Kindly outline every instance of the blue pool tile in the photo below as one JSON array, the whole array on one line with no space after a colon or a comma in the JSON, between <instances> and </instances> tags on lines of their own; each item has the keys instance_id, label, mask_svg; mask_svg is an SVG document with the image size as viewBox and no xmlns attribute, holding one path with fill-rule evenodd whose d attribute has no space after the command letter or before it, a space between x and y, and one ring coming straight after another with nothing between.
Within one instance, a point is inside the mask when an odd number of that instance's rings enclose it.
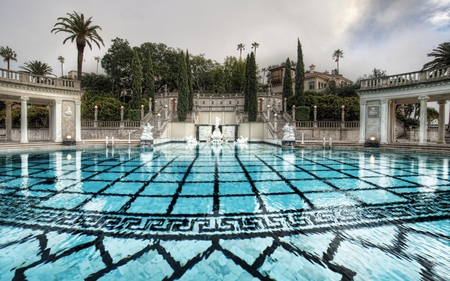
<instances>
[{"instance_id":1,"label":"blue pool tile","mask_svg":"<svg viewBox=\"0 0 450 281\"><path fill-rule=\"evenodd\" d=\"M43 181L43 179L31 178L28 177L24 178L15 178L11 180L6 181L0 184L3 186L13 188L20 188L25 189L30 187L31 186Z\"/></svg>"},{"instance_id":2,"label":"blue pool tile","mask_svg":"<svg viewBox=\"0 0 450 281\"><path fill-rule=\"evenodd\" d=\"M176 202L173 209L172 214L211 214L213 209L213 197L191 198L183 197L179 197Z\"/></svg>"},{"instance_id":3,"label":"blue pool tile","mask_svg":"<svg viewBox=\"0 0 450 281\"><path fill-rule=\"evenodd\" d=\"M357 205L360 204L356 201L350 198L343 193L341 192L320 192L318 193L305 193L305 197L307 197L314 206L318 208L328 207L349 206L353 205Z\"/></svg>"},{"instance_id":4,"label":"blue pool tile","mask_svg":"<svg viewBox=\"0 0 450 281\"><path fill-rule=\"evenodd\" d=\"M107 181L92 181L88 180L76 184L73 186L65 190L65 191L74 192L96 193L107 186L111 182Z\"/></svg>"},{"instance_id":5,"label":"blue pool tile","mask_svg":"<svg viewBox=\"0 0 450 281\"><path fill-rule=\"evenodd\" d=\"M214 173L191 173L187 176L186 181L189 182L213 182L214 180Z\"/></svg>"},{"instance_id":6,"label":"blue pool tile","mask_svg":"<svg viewBox=\"0 0 450 281\"><path fill-rule=\"evenodd\" d=\"M188 167L172 166L168 166L170 167L166 167L163 171L165 173L186 173L186 172L188 169Z\"/></svg>"},{"instance_id":7,"label":"blue pool tile","mask_svg":"<svg viewBox=\"0 0 450 281\"><path fill-rule=\"evenodd\" d=\"M239 166L225 166L219 165L218 169L219 173L224 172L241 173L243 172L242 168Z\"/></svg>"},{"instance_id":8,"label":"blue pool tile","mask_svg":"<svg viewBox=\"0 0 450 281\"><path fill-rule=\"evenodd\" d=\"M330 178L337 178L348 177L348 176L344 174L337 171L331 170L327 170L329 171L312 171L312 174L316 175L317 177L325 179Z\"/></svg>"},{"instance_id":9,"label":"blue pool tile","mask_svg":"<svg viewBox=\"0 0 450 281\"><path fill-rule=\"evenodd\" d=\"M299 171L294 171L290 172L286 171L283 171L279 173L285 178L291 180L300 180L309 179L313 179L315 178L311 175L305 172Z\"/></svg>"},{"instance_id":10,"label":"blue pool tile","mask_svg":"<svg viewBox=\"0 0 450 281\"><path fill-rule=\"evenodd\" d=\"M120 172L124 173L129 172L135 169L137 167L133 166L129 166L121 165L120 166L114 167L109 170L111 172Z\"/></svg>"},{"instance_id":11,"label":"blue pool tile","mask_svg":"<svg viewBox=\"0 0 450 281\"><path fill-rule=\"evenodd\" d=\"M388 190L398 193L421 193L434 192L435 190L436 189L425 187L407 187L403 188L393 188Z\"/></svg>"},{"instance_id":12,"label":"blue pool tile","mask_svg":"<svg viewBox=\"0 0 450 281\"><path fill-rule=\"evenodd\" d=\"M262 181L260 182L255 182L254 184L258 191L263 194L276 193L290 193L294 192L292 188L289 186L283 181Z\"/></svg>"},{"instance_id":13,"label":"blue pool tile","mask_svg":"<svg viewBox=\"0 0 450 281\"><path fill-rule=\"evenodd\" d=\"M327 181L329 182L338 188L343 190L354 189L366 189L375 188L375 186L368 183L360 180L358 179L348 178L350 179L331 179Z\"/></svg>"},{"instance_id":14,"label":"blue pool tile","mask_svg":"<svg viewBox=\"0 0 450 281\"><path fill-rule=\"evenodd\" d=\"M423 186L430 186L445 185L449 185L450 183L450 181L441 179L439 179L435 176L412 176L405 178L408 180L416 183Z\"/></svg>"},{"instance_id":15,"label":"blue pool tile","mask_svg":"<svg viewBox=\"0 0 450 281\"><path fill-rule=\"evenodd\" d=\"M181 189L180 195L184 196L189 195L208 195L212 196L214 191L214 183L210 182L212 183L185 183L182 187L182 191Z\"/></svg>"},{"instance_id":16,"label":"blue pool tile","mask_svg":"<svg viewBox=\"0 0 450 281\"><path fill-rule=\"evenodd\" d=\"M113 181L117 180L123 176L125 174L121 173L105 172L98 174L91 178L91 179L98 180L106 180Z\"/></svg>"},{"instance_id":17,"label":"blue pool tile","mask_svg":"<svg viewBox=\"0 0 450 281\"><path fill-rule=\"evenodd\" d=\"M91 211L117 212L118 211L129 201L131 197L127 196L105 195L100 195L98 196L93 198L84 205L84 210Z\"/></svg>"},{"instance_id":18,"label":"blue pool tile","mask_svg":"<svg viewBox=\"0 0 450 281\"><path fill-rule=\"evenodd\" d=\"M256 213L260 212L260 207L257 200L255 196L243 196L223 197L223 196L219 198L220 204L220 213L224 214L237 213Z\"/></svg>"},{"instance_id":19,"label":"blue pool tile","mask_svg":"<svg viewBox=\"0 0 450 281\"><path fill-rule=\"evenodd\" d=\"M355 196L361 200L368 204L379 204L386 203L403 202L407 202L408 200L402 197L400 197L388 191L384 190L360 190L358 191L349 191L349 193Z\"/></svg>"},{"instance_id":20,"label":"blue pool tile","mask_svg":"<svg viewBox=\"0 0 450 281\"><path fill-rule=\"evenodd\" d=\"M41 202L38 206L52 207L62 209L70 209L74 208L80 204L84 201L91 197L90 195L81 194L73 193L61 193L54 196L53 196L46 200Z\"/></svg>"},{"instance_id":21,"label":"blue pool tile","mask_svg":"<svg viewBox=\"0 0 450 281\"><path fill-rule=\"evenodd\" d=\"M281 178L276 174L272 172L253 172L249 173L252 180L273 180L281 180Z\"/></svg>"},{"instance_id":22,"label":"blue pool tile","mask_svg":"<svg viewBox=\"0 0 450 281\"><path fill-rule=\"evenodd\" d=\"M294 186L300 191L302 192L321 191L329 191L334 190L334 188L326 183L326 182L319 180L291 180L290 183Z\"/></svg>"},{"instance_id":23,"label":"blue pool tile","mask_svg":"<svg viewBox=\"0 0 450 281\"><path fill-rule=\"evenodd\" d=\"M20 196L31 197L45 197L53 193L50 192L42 191L40 191L24 190L20 190L15 193L15 194Z\"/></svg>"},{"instance_id":24,"label":"blue pool tile","mask_svg":"<svg viewBox=\"0 0 450 281\"><path fill-rule=\"evenodd\" d=\"M247 179L247 177L242 173L218 173L219 181L223 182L224 180L225 182L232 181L246 181Z\"/></svg>"},{"instance_id":25,"label":"blue pool tile","mask_svg":"<svg viewBox=\"0 0 450 281\"><path fill-rule=\"evenodd\" d=\"M154 181L163 182L181 182L183 178L186 175L183 173L160 173L160 174L155 177L157 178L154 178Z\"/></svg>"},{"instance_id":26,"label":"blue pool tile","mask_svg":"<svg viewBox=\"0 0 450 281\"><path fill-rule=\"evenodd\" d=\"M142 166L144 167L140 167L133 172L140 173L155 173L160 171L163 167L164 166Z\"/></svg>"},{"instance_id":27,"label":"blue pool tile","mask_svg":"<svg viewBox=\"0 0 450 281\"><path fill-rule=\"evenodd\" d=\"M174 195L180 184L176 183L163 183L153 182L146 186L145 189L139 194L142 195Z\"/></svg>"},{"instance_id":28,"label":"blue pool tile","mask_svg":"<svg viewBox=\"0 0 450 281\"><path fill-rule=\"evenodd\" d=\"M271 212L274 212L286 210L291 210L308 209L308 206L300 196L296 194L282 194L278 195L274 195L268 196L262 195L261 197L267 210Z\"/></svg>"},{"instance_id":29,"label":"blue pool tile","mask_svg":"<svg viewBox=\"0 0 450 281\"><path fill-rule=\"evenodd\" d=\"M172 197L138 197L131 205L126 212L131 213L155 214L165 214L172 200Z\"/></svg>"},{"instance_id":30,"label":"blue pool tile","mask_svg":"<svg viewBox=\"0 0 450 281\"><path fill-rule=\"evenodd\" d=\"M253 194L252 188L249 182L219 182L219 194L222 195L241 194L239 195L249 194L247 195Z\"/></svg>"},{"instance_id":31,"label":"blue pool tile","mask_svg":"<svg viewBox=\"0 0 450 281\"><path fill-rule=\"evenodd\" d=\"M366 181L374 184L384 188L396 187L411 186L415 186L415 184L398 179L390 177L368 177L366 178L362 178ZM404 178L408 180L409 177Z\"/></svg>"},{"instance_id":32,"label":"blue pool tile","mask_svg":"<svg viewBox=\"0 0 450 281\"><path fill-rule=\"evenodd\" d=\"M215 166L210 165L208 166L193 166L190 171L192 173L214 173L215 171Z\"/></svg>"},{"instance_id":33,"label":"blue pool tile","mask_svg":"<svg viewBox=\"0 0 450 281\"><path fill-rule=\"evenodd\" d=\"M265 165L258 165L254 166L246 166L245 169L249 172L271 172L272 170L268 167Z\"/></svg>"},{"instance_id":34,"label":"blue pool tile","mask_svg":"<svg viewBox=\"0 0 450 281\"><path fill-rule=\"evenodd\" d=\"M146 173L138 172L134 172L126 176L121 180L126 181L148 181L153 177L155 176L155 173L149 173L151 172Z\"/></svg>"},{"instance_id":35,"label":"blue pool tile","mask_svg":"<svg viewBox=\"0 0 450 281\"><path fill-rule=\"evenodd\" d=\"M142 189L143 184L142 183L122 182L116 182L101 193L106 194L130 194L128 195L135 194L141 187Z\"/></svg>"}]
</instances>

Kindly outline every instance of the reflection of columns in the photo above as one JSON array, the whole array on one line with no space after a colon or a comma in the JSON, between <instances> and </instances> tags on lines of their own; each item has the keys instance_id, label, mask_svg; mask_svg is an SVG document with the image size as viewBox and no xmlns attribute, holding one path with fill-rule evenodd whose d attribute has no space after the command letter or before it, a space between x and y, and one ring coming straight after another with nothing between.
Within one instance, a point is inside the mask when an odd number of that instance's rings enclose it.
<instances>
[{"instance_id":1,"label":"reflection of columns","mask_svg":"<svg viewBox=\"0 0 450 281\"><path fill-rule=\"evenodd\" d=\"M427 104L428 96L421 96L419 97L420 103L420 119L419 138L419 145L426 145L427 141Z\"/></svg>"},{"instance_id":2,"label":"reflection of columns","mask_svg":"<svg viewBox=\"0 0 450 281\"><path fill-rule=\"evenodd\" d=\"M28 154L21 154L21 177L22 181L21 184L22 188L28 188L28 174L29 176L28 169Z\"/></svg>"},{"instance_id":3,"label":"reflection of columns","mask_svg":"<svg viewBox=\"0 0 450 281\"><path fill-rule=\"evenodd\" d=\"M5 129L6 137L6 141L10 141L12 140L11 136L12 122L12 115L11 113L12 101L5 101L6 109Z\"/></svg>"},{"instance_id":4,"label":"reflection of columns","mask_svg":"<svg viewBox=\"0 0 450 281\"><path fill-rule=\"evenodd\" d=\"M76 101L75 104L75 116L76 130L75 135L76 133L75 139L77 142L82 140L81 135L81 103L80 101Z\"/></svg>"},{"instance_id":5,"label":"reflection of columns","mask_svg":"<svg viewBox=\"0 0 450 281\"><path fill-rule=\"evenodd\" d=\"M447 102L446 100L440 100L439 102L438 100L439 108L438 128L438 143L441 144L445 144L445 106Z\"/></svg>"},{"instance_id":6,"label":"reflection of columns","mask_svg":"<svg viewBox=\"0 0 450 281\"><path fill-rule=\"evenodd\" d=\"M384 99L382 100L381 101L381 114L380 125L381 129L380 134L380 143L385 144L388 142L387 139L387 134L388 112L388 100Z\"/></svg>"},{"instance_id":7,"label":"reflection of columns","mask_svg":"<svg viewBox=\"0 0 450 281\"><path fill-rule=\"evenodd\" d=\"M62 124L62 113L61 115L62 109L62 100L60 99L59 99L55 100L55 142L62 142L62 136L61 138L62 132L61 128Z\"/></svg>"},{"instance_id":8,"label":"reflection of columns","mask_svg":"<svg viewBox=\"0 0 450 281\"><path fill-rule=\"evenodd\" d=\"M364 100L360 100L360 130L359 143L363 143L365 142L365 138L366 112L366 101Z\"/></svg>"},{"instance_id":9,"label":"reflection of columns","mask_svg":"<svg viewBox=\"0 0 450 281\"><path fill-rule=\"evenodd\" d=\"M29 99L29 97L24 96L22 97L21 98L21 138L20 143L28 143L27 134L28 136L27 125L27 102Z\"/></svg>"}]
</instances>

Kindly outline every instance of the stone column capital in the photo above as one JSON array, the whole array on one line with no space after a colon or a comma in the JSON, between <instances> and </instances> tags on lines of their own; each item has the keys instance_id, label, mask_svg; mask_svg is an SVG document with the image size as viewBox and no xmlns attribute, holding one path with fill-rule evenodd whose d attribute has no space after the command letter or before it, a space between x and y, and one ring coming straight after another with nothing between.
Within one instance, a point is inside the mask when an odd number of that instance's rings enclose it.
<instances>
[{"instance_id":1,"label":"stone column capital","mask_svg":"<svg viewBox=\"0 0 450 281\"><path fill-rule=\"evenodd\" d=\"M447 100L439 100L437 103L441 105L442 103L443 105L447 104Z\"/></svg>"},{"instance_id":2,"label":"stone column capital","mask_svg":"<svg viewBox=\"0 0 450 281\"><path fill-rule=\"evenodd\" d=\"M81 101L75 101L75 105L78 106L82 105L81 104Z\"/></svg>"},{"instance_id":3,"label":"stone column capital","mask_svg":"<svg viewBox=\"0 0 450 281\"><path fill-rule=\"evenodd\" d=\"M29 99L29 97L27 96L22 96L21 99L21 101L28 101Z\"/></svg>"},{"instance_id":4,"label":"stone column capital","mask_svg":"<svg viewBox=\"0 0 450 281\"><path fill-rule=\"evenodd\" d=\"M6 103L4 104L8 106L12 105L13 101L9 100L8 100L3 103Z\"/></svg>"},{"instance_id":5,"label":"stone column capital","mask_svg":"<svg viewBox=\"0 0 450 281\"><path fill-rule=\"evenodd\" d=\"M429 99L429 97L427 96L419 96L418 99L422 101L425 101Z\"/></svg>"},{"instance_id":6,"label":"stone column capital","mask_svg":"<svg viewBox=\"0 0 450 281\"><path fill-rule=\"evenodd\" d=\"M61 105L62 104L62 100L60 99L56 99L54 100L55 104L57 104Z\"/></svg>"}]
</instances>

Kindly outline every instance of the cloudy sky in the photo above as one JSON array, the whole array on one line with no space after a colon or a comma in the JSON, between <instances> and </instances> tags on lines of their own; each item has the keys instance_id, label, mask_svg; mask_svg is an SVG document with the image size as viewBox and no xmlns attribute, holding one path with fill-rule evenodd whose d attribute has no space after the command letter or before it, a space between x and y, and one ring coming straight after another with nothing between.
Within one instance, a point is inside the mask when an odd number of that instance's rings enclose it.
<instances>
[{"instance_id":1,"label":"cloudy sky","mask_svg":"<svg viewBox=\"0 0 450 281\"><path fill-rule=\"evenodd\" d=\"M222 63L226 56L239 56L236 45L242 42L246 46L243 56L251 51L251 42L258 42L257 61L260 68L284 62L288 56L296 61L296 46L298 37L303 47L305 66L315 64L317 71L330 71L337 66L331 57L335 49L343 49L344 57L340 63L341 73L353 81L362 74L369 73L374 67L384 70L390 75L418 70L431 59L425 55L441 43L450 40L450 0L316 0L312 1L292 0L193 0L189 1L175 0L89 0L68 1L64 0L13 0L0 3L0 46L10 46L17 54L18 62L12 62L11 69L16 70L26 61L37 60L48 63L57 75L61 74L58 56L66 57L65 72L76 69L76 45L69 42L61 44L66 36L62 33L54 34L50 32L59 17L73 11L92 17L93 23L102 27L100 34L106 45L99 50L94 44L92 50L86 47L83 71L96 72L95 56L102 57L109 47L112 39L117 37L127 39L133 47L145 42L163 43L171 47L186 49L196 55L203 53L206 57ZM6 63L0 62L0 68L6 68Z\"/></svg>"}]
</instances>

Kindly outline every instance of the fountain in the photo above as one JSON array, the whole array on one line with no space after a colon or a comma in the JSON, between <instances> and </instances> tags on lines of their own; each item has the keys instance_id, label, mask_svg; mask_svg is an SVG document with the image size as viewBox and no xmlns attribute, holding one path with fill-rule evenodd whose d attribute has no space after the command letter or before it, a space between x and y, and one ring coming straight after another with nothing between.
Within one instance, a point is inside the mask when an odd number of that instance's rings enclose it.
<instances>
[{"instance_id":1,"label":"fountain","mask_svg":"<svg viewBox=\"0 0 450 281\"><path fill-rule=\"evenodd\" d=\"M221 144L223 141L223 135L220 130L219 127L220 118L216 117L215 128L212 135L211 136L211 142L214 144Z\"/></svg>"},{"instance_id":2,"label":"fountain","mask_svg":"<svg viewBox=\"0 0 450 281\"><path fill-rule=\"evenodd\" d=\"M198 143L198 141L190 135L189 138L187 135L186 137L186 141L188 145L197 145Z\"/></svg>"},{"instance_id":3,"label":"fountain","mask_svg":"<svg viewBox=\"0 0 450 281\"><path fill-rule=\"evenodd\" d=\"M287 122L283 128L283 130L284 132L282 140L282 146L294 146L295 144L295 137L294 128L288 123Z\"/></svg>"},{"instance_id":4,"label":"fountain","mask_svg":"<svg viewBox=\"0 0 450 281\"><path fill-rule=\"evenodd\" d=\"M236 144L247 144L248 142L248 137L244 138L241 134L240 139L239 137L235 143Z\"/></svg>"}]
</instances>

